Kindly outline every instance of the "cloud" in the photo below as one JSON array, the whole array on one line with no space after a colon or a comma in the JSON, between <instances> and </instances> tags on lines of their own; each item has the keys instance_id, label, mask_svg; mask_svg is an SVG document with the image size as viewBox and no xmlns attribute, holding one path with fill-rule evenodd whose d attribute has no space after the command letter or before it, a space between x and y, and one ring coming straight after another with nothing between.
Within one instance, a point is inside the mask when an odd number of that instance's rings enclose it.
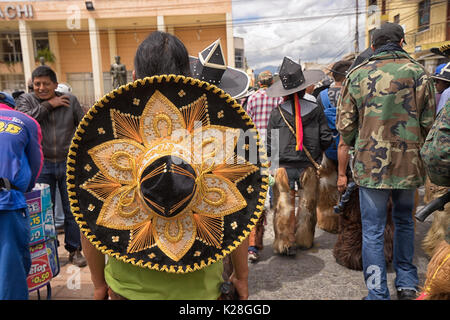
<instances>
[{"instance_id":1,"label":"cloud","mask_svg":"<svg viewBox=\"0 0 450 320\"><path fill-rule=\"evenodd\" d=\"M354 0L342 0L338 1L328 0L280 0L276 1L268 0L261 0L253 1L233 1L233 24L235 36L244 38L245 52L249 66L254 69L260 68L269 65L279 65L284 56L289 56L296 60L300 59L304 62L315 61L322 63L332 63L353 50L355 29ZM360 49L364 49L364 41L365 15L360 13L359 18ZM360 9L365 7L365 0L359 0Z\"/></svg>"}]
</instances>

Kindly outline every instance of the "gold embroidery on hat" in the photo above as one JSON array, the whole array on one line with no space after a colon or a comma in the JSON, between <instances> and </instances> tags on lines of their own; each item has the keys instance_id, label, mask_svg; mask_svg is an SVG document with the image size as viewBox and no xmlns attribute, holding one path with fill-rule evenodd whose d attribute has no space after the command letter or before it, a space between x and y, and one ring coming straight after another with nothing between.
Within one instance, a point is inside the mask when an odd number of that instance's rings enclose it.
<instances>
[{"instance_id":1,"label":"gold embroidery on hat","mask_svg":"<svg viewBox=\"0 0 450 320\"><path fill-rule=\"evenodd\" d=\"M92 204L89 204L88 209L88 210L92 212L95 208L96 207Z\"/></svg>"},{"instance_id":2,"label":"gold embroidery on hat","mask_svg":"<svg viewBox=\"0 0 450 320\"><path fill-rule=\"evenodd\" d=\"M208 105L205 93L199 99L188 105L181 108L181 112L182 112L185 123L185 128L191 133L196 129L208 126L210 123L208 112Z\"/></svg>"},{"instance_id":3,"label":"gold embroidery on hat","mask_svg":"<svg viewBox=\"0 0 450 320\"><path fill-rule=\"evenodd\" d=\"M117 151L112 154L112 155L110 159L112 166L118 170L129 171L133 171L135 167L135 160L129 153L122 151ZM121 159L119 158L124 158L128 161L127 165L123 165Z\"/></svg>"},{"instance_id":4,"label":"gold embroidery on hat","mask_svg":"<svg viewBox=\"0 0 450 320\"><path fill-rule=\"evenodd\" d=\"M223 217L212 217L204 216L197 214L193 214L194 219L197 226L197 234L201 241L211 246L215 246L217 248L221 248L221 245L223 237Z\"/></svg>"},{"instance_id":5,"label":"gold embroidery on hat","mask_svg":"<svg viewBox=\"0 0 450 320\"><path fill-rule=\"evenodd\" d=\"M185 91L181 89L178 93L179 96L182 97L186 95Z\"/></svg>"},{"instance_id":6,"label":"gold embroidery on hat","mask_svg":"<svg viewBox=\"0 0 450 320\"><path fill-rule=\"evenodd\" d=\"M110 112L111 118L113 125L113 133L115 137L119 139L122 138L126 138L131 139L142 144L143 140L139 131L140 122L140 118L129 114L124 114L115 109L111 109Z\"/></svg>"},{"instance_id":7,"label":"gold embroidery on hat","mask_svg":"<svg viewBox=\"0 0 450 320\"><path fill-rule=\"evenodd\" d=\"M140 99L134 98L133 100L133 104L137 106L140 104Z\"/></svg>"},{"instance_id":8,"label":"gold embroidery on hat","mask_svg":"<svg viewBox=\"0 0 450 320\"><path fill-rule=\"evenodd\" d=\"M116 182L112 180L107 177L100 171L81 185L80 187L85 190L92 194L96 198L103 201L107 199L110 195L112 193L116 190L121 187L121 184Z\"/></svg>"},{"instance_id":9,"label":"gold embroidery on hat","mask_svg":"<svg viewBox=\"0 0 450 320\"><path fill-rule=\"evenodd\" d=\"M217 117L220 119L224 117L224 111L222 110L217 113Z\"/></svg>"},{"instance_id":10,"label":"gold embroidery on hat","mask_svg":"<svg viewBox=\"0 0 450 320\"><path fill-rule=\"evenodd\" d=\"M176 219L175 221L168 221L165 226L164 231L165 238L169 241L173 243L175 243L179 241L183 236L184 231L181 223L180 219ZM174 229L176 229L176 234L172 235L173 228Z\"/></svg>"},{"instance_id":11,"label":"gold embroidery on hat","mask_svg":"<svg viewBox=\"0 0 450 320\"><path fill-rule=\"evenodd\" d=\"M170 136L172 133L173 128L172 125L172 121L170 117L167 114L163 113L158 113L153 119L153 130L159 138ZM161 130L160 123L164 122L166 125L164 129L166 130Z\"/></svg>"},{"instance_id":12,"label":"gold embroidery on hat","mask_svg":"<svg viewBox=\"0 0 450 320\"><path fill-rule=\"evenodd\" d=\"M97 130L99 134L104 134L107 132L101 127L100 126Z\"/></svg>"},{"instance_id":13,"label":"gold embroidery on hat","mask_svg":"<svg viewBox=\"0 0 450 320\"><path fill-rule=\"evenodd\" d=\"M213 174L221 176L235 183L239 182L260 169L256 166L251 164L244 159L236 155L231 156L233 157L227 159L225 162L215 166L212 170Z\"/></svg>"},{"instance_id":14,"label":"gold embroidery on hat","mask_svg":"<svg viewBox=\"0 0 450 320\"><path fill-rule=\"evenodd\" d=\"M127 253L132 253L141 251L149 248L153 246L155 242L153 236L152 221L150 220L142 223L136 228L130 232L130 240L129 244L127 248Z\"/></svg>"},{"instance_id":15,"label":"gold embroidery on hat","mask_svg":"<svg viewBox=\"0 0 450 320\"><path fill-rule=\"evenodd\" d=\"M125 211L124 208L132 205L135 204L136 189L136 185L132 185L123 191L119 199L118 210L118 212L120 216L126 218L130 218L134 216L138 213L139 209L139 207L136 208L130 211ZM129 193L133 194L130 198L129 195L128 197Z\"/></svg>"},{"instance_id":16,"label":"gold embroidery on hat","mask_svg":"<svg viewBox=\"0 0 450 320\"><path fill-rule=\"evenodd\" d=\"M208 188L204 191L206 191L204 199L204 201L213 206L218 206L222 205L225 201L226 200L226 196L225 191L220 188ZM208 198L208 194L210 196L213 194L215 194L219 196L218 199L214 200L209 197Z\"/></svg>"},{"instance_id":17,"label":"gold embroidery on hat","mask_svg":"<svg viewBox=\"0 0 450 320\"><path fill-rule=\"evenodd\" d=\"M84 169L88 172L93 168L88 164L87 163L84 167Z\"/></svg>"},{"instance_id":18,"label":"gold embroidery on hat","mask_svg":"<svg viewBox=\"0 0 450 320\"><path fill-rule=\"evenodd\" d=\"M116 243L119 242L119 238L120 240L119 236L112 236L111 239L112 237L112 242Z\"/></svg>"}]
</instances>

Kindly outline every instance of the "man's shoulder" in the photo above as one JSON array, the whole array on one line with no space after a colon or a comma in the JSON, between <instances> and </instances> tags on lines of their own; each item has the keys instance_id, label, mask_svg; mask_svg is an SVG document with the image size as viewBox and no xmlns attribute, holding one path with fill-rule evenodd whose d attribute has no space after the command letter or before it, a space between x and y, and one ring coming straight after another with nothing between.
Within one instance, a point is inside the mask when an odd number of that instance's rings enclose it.
<instances>
[{"instance_id":1,"label":"man's shoulder","mask_svg":"<svg viewBox=\"0 0 450 320\"><path fill-rule=\"evenodd\" d=\"M12 121L23 125L28 128L40 128L40 126L38 122L33 118L27 114L18 110L12 109L8 110L0 110L0 117L5 117L5 116Z\"/></svg>"}]
</instances>

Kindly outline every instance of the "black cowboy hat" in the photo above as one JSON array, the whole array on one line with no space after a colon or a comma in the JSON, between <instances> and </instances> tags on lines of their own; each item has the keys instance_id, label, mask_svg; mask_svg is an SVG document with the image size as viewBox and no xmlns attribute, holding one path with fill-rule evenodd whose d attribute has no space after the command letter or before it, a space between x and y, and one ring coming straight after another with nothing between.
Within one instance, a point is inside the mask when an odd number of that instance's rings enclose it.
<instances>
[{"instance_id":1,"label":"black cowboy hat","mask_svg":"<svg viewBox=\"0 0 450 320\"><path fill-rule=\"evenodd\" d=\"M321 80L326 76L324 72L320 70L308 70L302 71L301 65L295 62L291 59L287 57L284 57L282 64L280 68L279 76L279 80L272 84L266 91L267 95L270 97L281 97L289 95L302 90L313 84L317 83Z\"/></svg>"},{"instance_id":2,"label":"black cowboy hat","mask_svg":"<svg viewBox=\"0 0 450 320\"><path fill-rule=\"evenodd\" d=\"M227 66L226 66L221 44L219 39L218 39L198 54L199 58L197 58L190 56L190 67L193 78L208 82L217 86L234 98L240 98L247 90L250 83L250 77L243 71Z\"/></svg>"},{"instance_id":3,"label":"black cowboy hat","mask_svg":"<svg viewBox=\"0 0 450 320\"><path fill-rule=\"evenodd\" d=\"M188 77L172 75L162 75L136 81L120 87L102 98L90 109L81 122L74 136L68 157L67 182L72 211L81 230L100 251L122 261L146 268L175 273L191 272L207 266L233 251L248 235L257 222L263 209L268 181L268 161L254 125L240 105L222 90L211 84ZM249 150L257 153L252 163L245 159L250 158Z\"/></svg>"}]
</instances>

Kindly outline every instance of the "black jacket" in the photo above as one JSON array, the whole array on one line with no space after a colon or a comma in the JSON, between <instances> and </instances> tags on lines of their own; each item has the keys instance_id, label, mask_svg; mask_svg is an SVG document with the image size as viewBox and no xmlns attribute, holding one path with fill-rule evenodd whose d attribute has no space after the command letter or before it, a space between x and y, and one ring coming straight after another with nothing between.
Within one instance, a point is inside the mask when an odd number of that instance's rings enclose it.
<instances>
[{"instance_id":1,"label":"black jacket","mask_svg":"<svg viewBox=\"0 0 450 320\"><path fill-rule=\"evenodd\" d=\"M269 120L267 134L267 153L273 165L277 163L282 167L291 167L302 168L312 166L304 151L295 151L296 139L281 115L278 107L272 110ZM327 120L323 111L316 103L306 100L300 99L301 112L303 129L303 144L308 150L316 162L320 162L323 152L331 145L333 137L332 132L327 124ZM282 111L284 116L295 131L295 120L291 101L284 101L279 107ZM279 140L275 137L278 132ZM278 131L271 131L277 128Z\"/></svg>"},{"instance_id":2,"label":"black jacket","mask_svg":"<svg viewBox=\"0 0 450 320\"><path fill-rule=\"evenodd\" d=\"M42 147L45 160L56 162L66 161L69 148L76 129L84 114L82 109L76 97L70 94L63 94L69 97L70 103L70 107L62 107L52 108L49 103L36 97L35 93L27 93L21 95L16 102L16 109L29 115L38 121L41 127L42 135ZM62 93L55 92L59 97Z\"/></svg>"}]
</instances>

